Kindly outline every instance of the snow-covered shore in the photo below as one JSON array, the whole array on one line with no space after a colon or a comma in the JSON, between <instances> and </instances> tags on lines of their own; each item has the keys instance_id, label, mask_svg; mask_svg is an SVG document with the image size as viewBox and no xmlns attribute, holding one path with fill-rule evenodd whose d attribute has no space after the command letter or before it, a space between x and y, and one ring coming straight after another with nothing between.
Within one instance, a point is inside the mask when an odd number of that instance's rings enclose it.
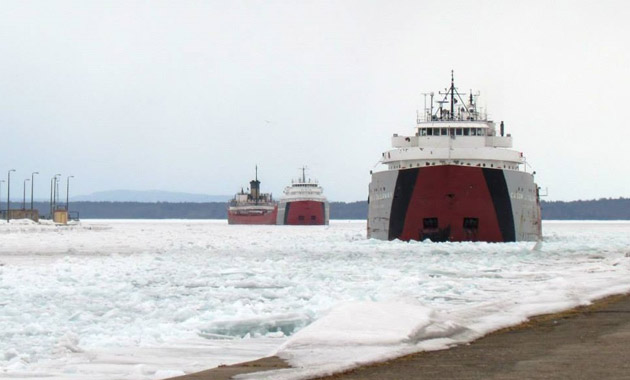
<instances>
[{"instance_id":1,"label":"snow-covered shore","mask_svg":"<svg viewBox=\"0 0 630 380\"><path fill-rule=\"evenodd\" d=\"M541 250L533 250L534 243L487 244L483 243L411 243L365 240L365 222L334 220L330 226L314 227L269 226L230 226L224 221L158 220L91 220L67 227L18 221L0 224L0 378L105 379L156 379L276 353L301 369L278 372L273 377L292 379L317 374L419 350L443 348L525 320L528 316L567 309L606 295L630 290L630 222L544 222L545 241Z\"/></svg>"}]
</instances>

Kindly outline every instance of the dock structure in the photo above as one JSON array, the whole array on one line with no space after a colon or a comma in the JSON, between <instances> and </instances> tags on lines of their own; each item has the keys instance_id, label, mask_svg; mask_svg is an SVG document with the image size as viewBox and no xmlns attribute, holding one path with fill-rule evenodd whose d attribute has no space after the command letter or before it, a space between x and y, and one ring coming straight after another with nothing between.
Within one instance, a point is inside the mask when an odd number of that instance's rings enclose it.
<instances>
[{"instance_id":1,"label":"dock structure","mask_svg":"<svg viewBox=\"0 0 630 380\"><path fill-rule=\"evenodd\" d=\"M8 224L11 219L29 219L35 222L39 222L40 218L52 220L54 223L65 225L72 220L79 221L79 213L69 211L69 192L70 179L75 176L68 176L66 182L66 199L65 204L59 201L60 194L59 187L61 174L57 174L51 178L50 199L49 211L48 215L40 215L40 210L35 208L33 199L35 175L40 172L32 172L31 178L24 179L23 183L22 202L21 208L12 208L16 204L11 199L11 173L15 172L15 169L10 169L7 174L7 180L0 180L0 190L2 183L6 182L7 186L6 209L0 209L0 218L7 221ZM26 192L27 186L27 182L30 182L30 208L27 208ZM5 204L3 199L0 204Z\"/></svg>"},{"instance_id":2,"label":"dock structure","mask_svg":"<svg viewBox=\"0 0 630 380\"><path fill-rule=\"evenodd\" d=\"M59 224L67 224L69 220L73 220L70 216L70 212L68 211L66 207L60 206L55 209L54 210L52 214L52 219L54 223Z\"/></svg>"},{"instance_id":3,"label":"dock structure","mask_svg":"<svg viewBox=\"0 0 630 380\"><path fill-rule=\"evenodd\" d=\"M6 210L1 211L3 212L4 219L29 219L35 222L39 222L40 215L39 214L39 210L35 209L10 209L8 211L8 215L5 215L7 212Z\"/></svg>"},{"instance_id":4,"label":"dock structure","mask_svg":"<svg viewBox=\"0 0 630 380\"><path fill-rule=\"evenodd\" d=\"M59 182L60 184L59 178L62 174L57 174L51 178L50 209L50 218L54 223L66 225L70 220L79 220L79 216L78 212L69 212L69 189L70 179L75 177L73 176L68 176L66 183L66 200L65 204L59 202Z\"/></svg>"}]
</instances>

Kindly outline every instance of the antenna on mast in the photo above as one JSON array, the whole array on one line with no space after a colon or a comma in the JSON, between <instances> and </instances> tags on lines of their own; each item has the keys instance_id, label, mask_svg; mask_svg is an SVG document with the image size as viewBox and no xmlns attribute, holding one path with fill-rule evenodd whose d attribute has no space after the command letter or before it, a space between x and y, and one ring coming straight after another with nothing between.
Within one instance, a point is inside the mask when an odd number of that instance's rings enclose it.
<instances>
[{"instance_id":1,"label":"antenna on mast","mask_svg":"<svg viewBox=\"0 0 630 380\"><path fill-rule=\"evenodd\" d=\"M450 108L450 114L452 120L454 116L454 94L455 90L454 83L454 70L451 70L451 86L450 93L451 97Z\"/></svg>"},{"instance_id":2,"label":"antenna on mast","mask_svg":"<svg viewBox=\"0 0 630 380\"><path fill-rule=\"evenodd\" d=\"M306 166L302 166L304 167L301 167L303 173L302 180L303 183L306 183L305 176L305 174Z\"/></svg>"}]
</instances>

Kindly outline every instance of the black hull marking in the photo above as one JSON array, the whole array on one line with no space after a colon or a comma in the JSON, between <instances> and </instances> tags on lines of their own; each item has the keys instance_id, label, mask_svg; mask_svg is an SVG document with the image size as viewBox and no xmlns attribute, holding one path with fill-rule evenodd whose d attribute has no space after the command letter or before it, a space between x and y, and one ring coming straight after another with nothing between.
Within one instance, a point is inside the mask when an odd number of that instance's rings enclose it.
<instances>
[{"instance_id":1,"label":"black hull marking","mask_svg":"<svg viewBox=\"0 0 630 380\"><path fill-rule=\"evenodd\" d=\"M399 171L393 196L389 225L388 240L393 240L400 237L402 234L405 222L407 210L414 190L419 170L420 169L409 169Z\"/></svg>"},{"instance_id":2,"label":"black hull marking","mask_svg":"<svg viewBox=\"0 0 630 380\"><path fill-rule=\"evenodd\" d=\"M515 229L511 201L507 185L503 171L499 169L494 169L482 168L486 183L492 199L496 214L498 223L504 242L512 242L516 241Z\"/></svg>"},{"instance_id":3,"label":"black hull marking","mask_svg":"<svg viewBox=\"0 0 630 380\"><path fill-rule=\"evenodd\" d=\"M326 213L325 202L321 202L322 211L323 219L323 223L324 225L328 224L326 222L328 219Z\"/></svg>"},{"instance_id":4,"label":"black hull marking","mask_svg":"<svg viewBox=\"0 0 630 380\"><path fill-rule=\"evenodd\" d=\"M284 220L283 224L286 225L288 225L288 219L290 207L291 202L287 202L285 205L284 216L283 220Z\"/></svg>"}]
</instances>

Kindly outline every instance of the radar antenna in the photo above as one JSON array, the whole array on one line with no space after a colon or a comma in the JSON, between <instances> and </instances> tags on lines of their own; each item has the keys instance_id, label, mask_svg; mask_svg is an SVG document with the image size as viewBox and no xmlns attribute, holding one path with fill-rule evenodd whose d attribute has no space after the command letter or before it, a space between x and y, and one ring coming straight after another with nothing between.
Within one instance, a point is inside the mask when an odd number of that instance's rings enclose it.
<instances>
[{"instance_id":1,"label":"radar antenna","mask_svg":"<svg viewBox=\"0 0 630 380\"><path fill-rule=\"evenodd\" d=\"M305 175L305 171L307 168L307 166L303 166L298 169L302 170L302 183L306 183Z\"/></svg>"},{"instance_id":2,"label":"radar antenna","mask_svg":"<svg viewBox=\"0 0 630 380\"><path fill-rule=\"evenodd\" d=\"M462 99L462 95L467 95L464 93L459 93L456 88L454 84L454 70L451 70L451 84L450 88L444 90L447 92L439 92L440 95L444 95L443 100L436 102L440 105L439 109L440 113L440 119L443 119L443 113L447 113L447 120L454 120L462 117L461 112L465 111L466 112L470 111L464 100ZM445 103L450 103L450 112L447 110L443 110L442 105ZM458 108L457 113L455 107L456 103L461 103L463 108Z\"/></svg>"},{"instance_id":3,"label":"radar antenna","mask_svg":"<svg viewBox=\"0 0 630 380\"><path fill-rule=\"evenodd\" d=\"M455 91L454 80L454 70L451 70L451 86L450 93L451 97L450 102L450 110L451 118L453 118L454 114L454 95Z\"/></svg>"}]
</instances>

